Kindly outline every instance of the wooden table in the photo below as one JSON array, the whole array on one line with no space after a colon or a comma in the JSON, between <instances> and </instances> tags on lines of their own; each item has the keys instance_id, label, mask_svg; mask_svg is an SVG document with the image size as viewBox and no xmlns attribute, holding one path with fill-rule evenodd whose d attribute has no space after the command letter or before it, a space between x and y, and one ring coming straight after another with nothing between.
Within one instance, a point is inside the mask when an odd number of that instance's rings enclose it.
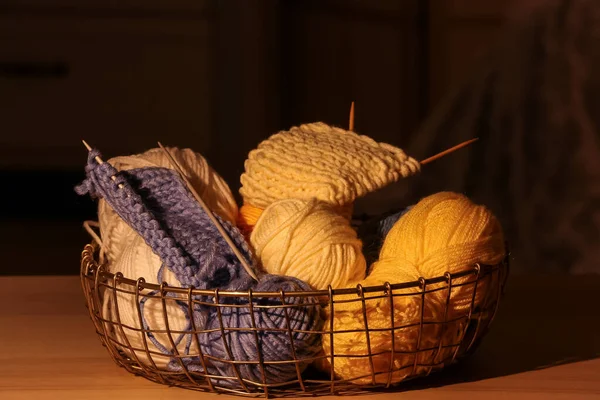
<instances>
[{"instance_id":1,"label":"wooden table","mask_svg":"<svg viewBox=\"0 0 600 400\"><path fill-rule=\"evenodd\" d=\"M493 327L474 356L455 366L424 379L408 382L395 392L360 395L362 399L468 399L473 398L512 399L600 399L600 299L600 276L582 277L548 276L543 277L513 276ZM23 399L103 399L196 399L214 395L163 386L132 375L114 365L97 338L87 312L77 277L0 277L0 400ZM221 399L229 396L219 395Z\"/></svg>"}]
</instances>

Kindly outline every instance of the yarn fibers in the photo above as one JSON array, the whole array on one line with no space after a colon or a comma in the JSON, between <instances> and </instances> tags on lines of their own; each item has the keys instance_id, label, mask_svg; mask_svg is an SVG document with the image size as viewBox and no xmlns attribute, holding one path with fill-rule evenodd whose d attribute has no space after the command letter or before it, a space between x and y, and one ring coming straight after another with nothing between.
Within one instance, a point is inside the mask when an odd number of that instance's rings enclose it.
<instances>
[{"instance_id":1,"label":"yarn fibers","mask_svg":"<svg viewBox=\"0 0 600 400\"><path fill-rule=\"evenodd\" d=\"M392 370L391 383L398 382L413 373L412 368L418 373L429 366L435 366L453 350L452 346L460 341L465 322L469 310L474 288L474 278L464 277L453 283L450 300L450 321L442 336L441 326L448 289L436 290L431 286L423 296L418 286L393 293L393 313L389 296L376 292L365 295L365 305L357 301L335 304L332 325L327 324L326 330L333 329L335 353L357 356L336 358L334 365L335 373L344 379L351 379L357 383L386 382ZM387 282L396 283L417 281L420 277L431 278L442 276L447 272L455 273L473 268L476 263L493 265L501 262L505 255L503 235L498 221L485 207L476 205L463 195L449 192L442 192L424 198L399 219L386 236L378 261L374 263L368 276L360 284L364 286L383 285ZM476 308L489 292L488 281L484 278L478 282L475 303ZM332 354L327 334L323 341L325 355ZM419 323L422 312L425 324L419 337ZM394 323L394 353L392 358L392 314ZM359 295L340 298L357 300ZM370 352L366 344L366 334L369 338ZM370 332L364 333L367 324Z\"/></svg>"},{"instance_id":2,"label":"yarn fibers","mask_svg":"<svg viewBox=\"0 0 600 400\"><path fill-rule=\"evenodd\" d=\"M264 210L260 208L247 204L244 204L239 210L237 222L237 225L241 232L248 238L257 222L260 216Z\"/></svg>"},{"instance_id":3,"label":"yarn fibers","mask_svg":"<svg viewBox=\"0 0 600 400\"><path fill-rule=\"evenodd\" d=\"M324 334L322 341L325 356L331 356L332 349L335 353L334 372L339 378L349 380L356 384L387 383L390 371L392 371L390 383L398 383L413 373L416 356L417 366L415 373L424 372L429 365L434 365L447 356L451 349L443 347L441 353L437 351L440 341L444 347L456 343L457 322L448 327L441 339L442 328L441 324L431 323L442 320L443 306L427 295L423 302L421 291L417 286L409 288L393 290L393 301L386 292L364 292L364 306L360 295L335 295L333 310L327 309L325 332L333 331L333 349L331 346L329 333ZM375 263L371 273L360 283L363 287L372 286L381 286L390 281L394 283L418 281L420 273L412 267L401 268L391 263L379 264ZM318 366L328 372L332 368L328 357ZM419 336L421 311L424 323ZM332 325L328 319L333 311Z\"/></svg>"},{"instance_id":4,"label":"yarn fibers","mask_svg":"<svg viewBox=\"0 0 600 400\"><path fill-rule=\"evenodd\" d=\"M496 265L505 258L505 244L501 225L494 215L485 207L474 203L464 195L451 192L440 192L424 198L396 223L388 234L381 250L380 261L393 262L399 265L410 265L417 268L422 277L429 278L443 276L445 272L455 273L471 269L477 264ZM465 277L456 281L457 285L452 289L451 298L452 309L459 312L470 308L474 286L474 277ZM481 279L478 283L475 301L475 308L479 305L488 291L486 286L490 279ZM441 291L436 294L442 300L446 294Z\"/></svg>"},{"instance_id":5,"label":"yarn fibers","mask_svg":"<svg viewBox=\"0 0 600 400\"><path fill-rule=\"evenodd\" d=\"M204 157L190 149L169 148L169 151L184 171L193 188L198 192L210 209L222 218L231 223L235 223L238 211L236 202L227 184L209 165ZM98 216L101 234L103 238L103 249L109 260L116 260L121 252L135 236L134 230L127 225L107 203L104 199L100 199L98 207ZM160 148L154 148L140 154L115 157L107 160L113 167L120 171L152 167L172 168L169 160Z\"/></svg>"},{"instance_id":6,"label":"yarn fibers","mask_svg":"<svg viewBox=\"0 0 600 400\"><path fill-rule=\"evenodd\" d=\"M303 280L316 289L327 289L330 284L334 288L345 287L364 278L366 270L366 263L361 250L362 244L347 220L336 212L335 208L328 204L314 199L306 200L288 199L274 202L266 208L258 220L250 238L250 242L259 258L263 268L268 273L292 276Z\"/></svg>"},{"instance_id":7,"label":"yarn fibers","mask_svg":"<svg viewBox=\"0 0 600 400\"><path fill-rule=\"evenodd\" d=\"M321 201L340 207L347 206L357 198L381 188L404 177L417 173L420 168L419 162L406 155L404 151L389 144L379 143L368 137L321 123L304 124L273 135L258 145L257 149L251 151L245 163L245 171L241 177L242 186L240 191L245 203L263 209L277 200L294 199L307 200L314 197Z\"/></svg>"},{"instance_id":8,"label":"yarn fibers","mask_svg":"<svg viewBox=\"0 0 600 400\"><path fill-rule=\"evenodd\" d=\"M220 330L221 324L218 313L211 310L205 326L208 332L200 334L201 338L200 343L203 353L210 355L209 374L230 378L229 380L213 378L213 382L226 386L237 386L237 381L233 380L237 372L242 378L256 382L263 382L262 370L257 361L262 360L264 367L265 379L267 383L287 382L297 378L296 363L302 372L321 350L321 333L322 326L321 309L316 299L309 297L289 297L254 298L252 313L246 301L238 299L229 301L230 306L221 306L220 312L225 330L224 336ZM287 292L312 290L306 283L291 277L271 275L263 275L253 289L258 292L270 292L282 290ZM182 360L190 371L203 370L198 356ZM235 365L231 363L225 344L229 347L234 360L255 362ZM253 318L257 328L256 337L253 328ZM288 327L293 334L292 341L287 331ZM182 368L172 362L175 370Z\"/></svg>"},{"instance_id":9,"label":"yarn fibers","mask_svg":"<svg viewBox=\"0 0 600 400\"><path fill-rule=\"evenodd\" d=\"M290 277L261 276L257 285L250 277L218 231L175 172L164 168L146 167L119 172L108 163L99 164L95 159L100 153L91 150L86 169L88 177L77 189L78 193L101 197L143 238L148 246L159 256L163 266L170 270L182 287L244 291L255 288L265 291L276 292L294 287L309 288L306 284ZM280 366L265 369L265 382L279 382L291 379L297 375L296 363L292 361L292 340L297 350L296 356L300 359L312 359L320 350L320 331L322 324L318 305L314 299L291 297L299 302L290 304L295 309L291 337L286 325L287 321L272 310L266 312L260 309L260 299L254 305L257 327L263 333L263 351L271 342L277 351L263 353L264 359ZM212 296L195 296L193 310L189 311L187 303L173 301L182 311L187 323L175 345L179 348L179 343L185 342L182 360L192 369L203 368L199 355L192 350L192 334L186 334L192 327L191 315L198 332L197 337L206 357L217 361L224 358L219 346L206 344L219 338L228 342L231 348L248 349L248 335L232 334L228 329L252 332L252 318L247 318L240 310L249 309L248 300L228 298L232 316L224 320L225 335L215 329L217 307L206 305L217 300ZM235 351L233 361L250 362L245 368L240 368L241 379L253 379L262 374L257 351ZM160 343L143 309L142 325L149 330L148 337L161 353L171 357L168 368L176 370L182 366L172 357L175 349ZM246 259L252 264L253 257L240 232L228 222L217 216L226 232ZM166 326L165 320L159 321L158 326ZM162 280L160 267L156 279ZM142 307L140 303L131 308ZM310 306L301 306L308 301ZM272 328L278 323L277 329Z\"/></svg>"},{"instance_id":10,"label":"yarn fibers","mask_svg":"<svg viewBox=\"0 0 600 400\"><path fill-rule=\"evenodd\" d=\"M149 366L154 365L159 368L166 368L171 360L170 356L172 349L165 351L169 346L169 337L167 331L167 326L171 332L181 332L189 329L187 311L179 306L175 297L165 300L164 312L161 298L147 289L140 291L139 304L133 292L135 288L125 285L113 294L111 288L107 289L103 298L103 313L110 323L105 324L107 330L113 334L118 344L119 349L133 359L137 359L142 363ZM145 277L148 283L159 283L166 282L169 286L180 287L180 283L171 271L165 268L161 270L162 262L149 246L145 244L143 238L136 233L131 242L125 247L116 261L108 264L109 271L114 273L121 272L123 276L132 278ZM181 355L186 353L186 346L192 346L190 351L197 351L195 340L190 343L178 334L172 334L176 343L177 350ZM152 337L146 337L146 341L150 354L150 358L144 348L144 339L141 328L152 329ZM139 319L138 308L142 314L142 320ZM119 322L122 327L123 331L118 327Z\"/></svg>"}]
</instances>

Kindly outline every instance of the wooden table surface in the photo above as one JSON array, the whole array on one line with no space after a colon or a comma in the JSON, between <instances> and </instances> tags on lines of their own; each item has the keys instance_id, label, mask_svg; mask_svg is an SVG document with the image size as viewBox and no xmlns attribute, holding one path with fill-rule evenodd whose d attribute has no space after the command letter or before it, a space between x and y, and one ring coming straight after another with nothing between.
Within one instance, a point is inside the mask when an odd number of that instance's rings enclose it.
<instances>
[{"instance_id":1,"label":"wooden table surface","mask_svg":"<svg viewBox=\"0 0 600 400\"><path fill-rule=\"evenodd\" d=\"M472 357L446 370L423 379L409 382L392 392L360 395L362 399L454 399L477 398L504 399L600 399L600 276L567 277L563 276L512 276L498 315L489 334ZM230 396L208 394L163 386L132 375L113 363L97 338L85 307L78 277L0 277L0 399L90 399L174 399L181 400L202 398L206 396L224 399Z\"/></svg>"}]
</instances>

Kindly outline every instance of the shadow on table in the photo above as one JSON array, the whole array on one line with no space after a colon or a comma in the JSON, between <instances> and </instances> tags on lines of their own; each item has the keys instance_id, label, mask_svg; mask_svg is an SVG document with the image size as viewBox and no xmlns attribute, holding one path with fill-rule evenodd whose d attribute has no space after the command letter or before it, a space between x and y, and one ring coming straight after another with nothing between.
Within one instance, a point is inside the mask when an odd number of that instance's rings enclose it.
<instances>
[{"instance_id":1,"label":"shadow on table","mask_svg":"<svg viewBox=\"0 0 600 400\"><path fill-rule=\"evenodd\" d=\"M556 275L530 276L516 275L509 278L506 293L501 302L498 314L490 330L474 353L469 357L450 367L423 379L405 382L400 388L404 390L411 390L442 386L503 376L574 362L600 357L600 311L598 307L600 292L600 275L574 276Z\"/></svg>"}]
</instances>

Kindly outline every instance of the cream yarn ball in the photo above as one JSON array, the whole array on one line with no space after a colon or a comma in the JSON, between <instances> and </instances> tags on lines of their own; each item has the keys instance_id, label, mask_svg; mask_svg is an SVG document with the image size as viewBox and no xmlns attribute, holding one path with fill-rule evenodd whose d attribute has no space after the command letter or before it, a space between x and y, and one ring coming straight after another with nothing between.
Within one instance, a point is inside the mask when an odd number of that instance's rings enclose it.
<instances>
[{"instance_id":1,"label":"cream yarn ball","mask_svg":"<svg viewBox=\"0 0 600 400\"><path fill-rule=\"evenodd\" d=\"M334 206L317 200L286 199L277 201L266 208L258 220L250 237L250 242L262 264L263 268L267 273L293 276L306 282L316 289L327 289L330 284L334 288L346 287L365 278L366 264L362 251L362 243L346 218L340 215Z\"/></svg>"},{"instance_id":2,"label":"cream yarn ball","mask_svg":"<svg viewBox=\"0 0 600 400\"><path fill-rule=\"evenodd\" d=\"M112 288L107 288L104 293L103 304L103 316L112 323L107 323L107 331L120 349L132 359L138 358L140 362L150 366L153 362L158 368L165 368L172 358L164 354L146 335L146 340L152 362L149 358L144 348L144 334L140 331L143 327L138 314L138 307L142 306L136 302L135 287L127 284L119 284L116 289L122 289L113 293ZM186 296L166 298L166 308L167 322L163 313L163 305L159 295L152 295L150 290L145 289L140 292L139 300L147 299L140 310L149 329L153 331L154 339L171 352L172 347L167 333L161 333L157 331L166 332L168 323L169 331L173 332L189 330L185 312L176 304L176 300L187 301ZM124 247L118 260L108 264L109 271L115 273L120 272L129 279L137 279L142 276L148 283L159 283L157 276L162 264L160 259L144 241L142 237L134 232L132 236L127 238L128 244ZM167 268L163 268L162 280L171 286L177 287L181 286L174 274ZM177 346L178 352L183 355L190 335L186 335ZM194 340L191 340L190 354L199 354ZM172 334L173 340L177 339L178 334ZM117 326L120 321L123 331Z\"/></svg>"}]
</instances>

